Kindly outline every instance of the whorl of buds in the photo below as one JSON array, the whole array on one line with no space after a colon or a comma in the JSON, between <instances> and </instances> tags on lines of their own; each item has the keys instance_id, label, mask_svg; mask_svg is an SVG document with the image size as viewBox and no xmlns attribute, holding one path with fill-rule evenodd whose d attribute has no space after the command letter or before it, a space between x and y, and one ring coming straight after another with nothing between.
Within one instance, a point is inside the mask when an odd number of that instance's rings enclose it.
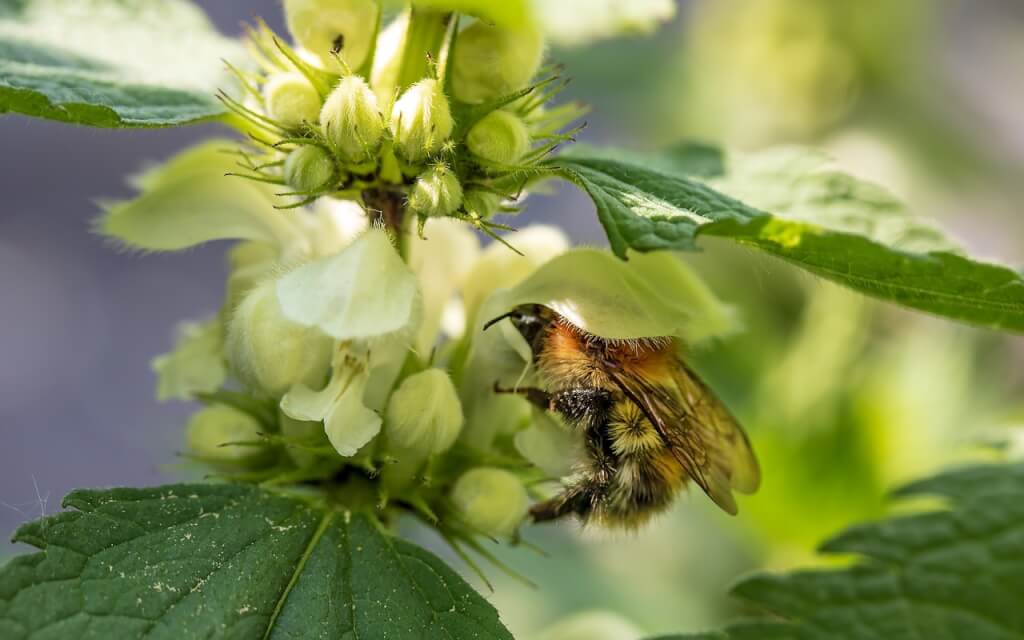
<instances>
[{"instance_id":1,"label":"whorl of buds","mask_svg":"<svg viewBox=\"0 0 1024 640\"><path fill-rule=\"evenodd\" d=\"M367 161L375 155L380 145L384 130L384 122L379 110L376 96L362 77L351 75L342 79L328 97L319 115L322 133L343 162L356 164Z\"/></svg>"},{"instance_id":2,"label":"whorl of buds","mask_svg":"<svg viewBox=\"0 0 1024 640\"><path fill-rule=\"evenodd\" d=\"M450 498L458 517L467 525L482 534L499 537L510 536L526 516L528 505L528 497L523 485L517 476L503 469L487 467L479 467L468 471L458 478L451 492Z\"/></svg>"},{"instance_id":3,"label":"whorl of buds","mask_svg":"<svg viewBox=\"0 0 1024 640\"><path fill-rule=\"evenodd\" d=\"M515 30L492 25L478 20L458 33L452 64L452 84L454 95L458 100L470 103L482 103L508 95L527 86L538 70L543 59L544 43L542 35L536 29L523 29Z\"/></svg>"},{"instance_id":4,"label":"whorl of buds","mask_svg":"<svg viewBox=\"0 0 1024 640\"><path fill-rule=\"evenodd\" d=\"M353 71L359 68L366 60L372 44L380 9L375 0L284 0L284 8L287 25L297 44L316 56L326 68L333 65L332 52L336 52L343 62Z\"/></svg>"},{"instance_id":5,"label":"whorl of buds","mask_svg":"<svg viewBox=\"0 0 1024 640\"><path fill-rule=\"evenodd\" d=\"M330 153L321 147L310 145L304 145L290 152L284 161L284 176L286 183L299 192L308 193L316 193L327 189L336 180L338 173L334 159Z\"/></svg>"},{"instance_id":6,"label":"whorl of buds","mask_svg":"<svg viewBox=\"0 0 1024 640\"><path fill-rule=\"evenodd\" d=\"M263 86L264 105L268 116L289 128L296 128L306 123L312 124L317 121L321 107L321 96L302 74L295 72L273 74Z\"/></svg>"},{"instance_id":7,"label":"whorl of buds","mask_svg":"<svg viewBox=\"0 0 1024 640\"><path fill-rule=\"evenodd\" d=\"M396 141L396 148L403 157L410 162L417 163L439 150L451 135L454 125L448 101L439 82L433 79L424 79L412 85L402 94L393 107L390 122L390 127Z\"/></svg>"},{"instance_id":8,"label":"whorl of buds","mask_svg":"<svg viewBox=\"0 0 1024 640\"><path fill-rule=\"evenodd\" d=\"M530 133L524 122L514 114L496 109L472 126L466 138L466 144L471 153L485 162L500 165L507 165L515 163L525 155L530 146Z\"/></svg>"},{"instance_id":9,"label":"whorl of buds","mask_svg":"<svg viewBox=\"0 0 1024 640\"><path fill-rule=\"evenodd\" d=\"M463 192L460 182L453 172L443 165L438 165L426 171L419 176L408 196L408 208L419 215L430 217L439 217L453 214L463 203Z\"/></svg>"},{"instance_id":10,"label":"whorl of buds","mask_svg":"<svg viewBox=\"0 0 1024 640\"><path fill-rule=\"evenodd\" d=\"M432 368L415 374L405 379L389 399L386 415L386 426L389 439L400 447L429 455L443 453L453 445L462 428L464 420L461 404L455 388L448 374L440 369Z\"/></svg>"},{"instance_id":11,"label":"whorl of buds","mask_svg":"<svg viewBox=\"0 0 1024 640\"><path fill-rule=\"evenodd\" d=\"M191 417L186 428L186 445L191 454L209 464L224 468L242 469L255 467L267 461L269 450L265 447L258 444L261 437L261 427L257 420L248 414L227 405L213 405L200 410Z\"/></svg>"},{"instance_id":12,"label":"whorl of buds","mask_svg":"<svg viewBox=\"0 0 1024 640\"><path fill-rule=\"evenodd\" d=\"M332 352L332 340L316 328L304 327L289 320L284 316L277 298L275 281L271 280L260 284L248 293L232 316L227 333L226 354L233 371L246 384L271 396L280 396L295 384L302 384L316 388L321 386L329 365Z\"/></svg>"}]
</instances>

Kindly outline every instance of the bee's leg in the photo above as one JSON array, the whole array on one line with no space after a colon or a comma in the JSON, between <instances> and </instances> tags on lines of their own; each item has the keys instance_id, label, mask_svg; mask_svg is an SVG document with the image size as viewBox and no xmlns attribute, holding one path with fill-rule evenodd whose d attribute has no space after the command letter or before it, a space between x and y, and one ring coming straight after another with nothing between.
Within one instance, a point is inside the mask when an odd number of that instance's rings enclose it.
<instances>
[{"instance_id":1,"label":"bee's leg","mask_svg":"<svg viewBox=\"0 0 1024 640\"><path fill-rule=\"evenodd\" d=\"M535 522L543 522L556 520L571 514L577 514L584 515L590 502L586 497L588 492L583 485L577 485L566 489L561 493L553 498L536 504L531 507L529 512Z\"/></svg>"},{"instance_id":2,"label":"bee's leg","mask_svg":"<svg viewBox=\"0 0 1024 640\"><path fill-rule=\"evenodd\" d=\"M512 388L502 388L496 381L493 387L494 393L513 394L522 395L532 404L544 410L548 410L552 408L552 395L536 387Z\"/></svg>"}]
</instances>

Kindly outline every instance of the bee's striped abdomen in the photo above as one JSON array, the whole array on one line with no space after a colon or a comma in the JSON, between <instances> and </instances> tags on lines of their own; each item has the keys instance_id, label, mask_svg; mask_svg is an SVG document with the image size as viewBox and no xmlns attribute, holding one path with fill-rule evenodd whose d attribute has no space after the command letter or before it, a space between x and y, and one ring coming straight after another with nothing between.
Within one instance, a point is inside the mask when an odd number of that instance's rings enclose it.
<instances>
[{"instance_id":1,"label":"bee's striped abdomen","mask_svg":"<svg viewBox=\"0 0 1024 640\"><path fill-rule=\"evenodd\" d=\"M639 407L629 400L622 399L612 408L605 429L615 456L616 471L608 488L607 498L599 513L595 514L605 525L638 526L649 517L667 508L677 492L684 485L685 477L675 458L665 446L660 436Z\"/></svg>"}]
</instances>

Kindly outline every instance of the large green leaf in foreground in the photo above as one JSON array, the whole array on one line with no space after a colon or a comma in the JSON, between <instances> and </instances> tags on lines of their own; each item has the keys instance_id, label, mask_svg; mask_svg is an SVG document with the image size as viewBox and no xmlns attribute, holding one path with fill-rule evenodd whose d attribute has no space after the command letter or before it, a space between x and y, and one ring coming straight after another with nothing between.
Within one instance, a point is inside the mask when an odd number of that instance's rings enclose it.
<instances>
[{"instance_id":1,"label":"large green leaf in foreground","mask_svg":"<svg viewBox=\"0 0 1024 640\"><path fill-rule=\"evenodd\" d=\"M238 42L220 35L200 10L186 0L0 0L0 113L9 112L81 124L108 127L132 127L177 125L214 117L224 112L214 96L217 89L234 86L221 60L244 61L244 50Z\"/></svg>"},{"instance_id":2,"label":"large green leaf in foreground","mask_svg":"<svg viewBox=\"0 0 1024 640\"><path fill-rule=\"evenodd\" d=\"M424 550L380 532L364 514L315 509L298 500L268 493L253 487L233 485L177 485L157 488L72 492L64 504L75 509L25 525L14 538L40 548L42 552L14 558L0 570L0 639L9 640L141 638L326 639L398 638L407 639L510 639L495 610L439 559Z\"/></svg>"},{"instance_id":3,"label":"large green leaf in foreground","mask_svg":"<svg viewBox=\"0 0 1024 640\"><path fill-rule=\"evenodd\" d=\"M580 149L551 161L557 172L586 191L592 198L613 250L622 258L631 250L695 250L698 236L718 236L783 259L809 271L874 297L982 326L1024 332L1024 276L1017 270L967 257L935 227L909 215L899 202L880 188L831 169L814 154L789 148L744 157L724 158L708 147L681 147L662 154L645 155L616 150Z\"/></svg>"},{"instance_id":4,"label":"large green leaf in foreground","mask_svg":"<svg viewBox=\"0 0 1024 640\"><path fill-rule=\"evenodd\" d=\"M734 591L739 597L777 617L772 622L739 624L723 632L693 636L676 636L677 640L921 640L1007 640L1024 638L1024 489L1024 465L990 465L954 471L905 487L900 496L939 496L951 503L948 510L896 518L851 529L823 545L822 552L860 555L863 559L848 569L805 571L779 575L759 575L741 582Z\"/></svg>"}]
</instances>

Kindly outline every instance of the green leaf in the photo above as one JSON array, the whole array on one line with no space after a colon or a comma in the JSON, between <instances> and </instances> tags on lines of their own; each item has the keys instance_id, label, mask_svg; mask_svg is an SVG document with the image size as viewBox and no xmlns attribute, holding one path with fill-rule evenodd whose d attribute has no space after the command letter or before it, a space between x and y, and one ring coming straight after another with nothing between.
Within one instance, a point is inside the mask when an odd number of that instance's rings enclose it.
<instances>
[{"instance_id":1,"label":"green leaf","mask_svg":"<svg viewBox=\"0 0 1024 640\"><path fill-rule=\"evenodd\" d=\"M974 324L1024 332L1024 280L1018 270L966 257L937 228L909 215L901 205L881 188L829 169L816 154L790 149L725 159L719 168L715 154L706 147L690 146L650 155L606 150L583 149L550 161L555 170L591 195L614 253L625 258L628 248L644 252L665 249L696 250L699 235L722 237L767 253L867 295Z\"/></svg>"},{"instance_id":2,"label":"green leaf","mask_svg":"<svg viewBox=\"0 0 1024 640\"><path fill-rule=\"evenodd\" d=\"M11 559L0 571L0 636L7 640L58 638L138 638L283 639L308 638L511 639L492 607L434 555L381 532L367 516L357 512L321 510L296 499L240 485L175 485L156 488L71 492L64 504L75 509L22 526L14 540L37 546L43 551Z\"/></svg>"},{"instance_id":3,"label":"green leaf","mask_svg":"<svg viewBox=\"0 0 1024 640\"><path fill-rule=\"evenodd\" d=\"M975 640L1006 640L1024 638L1024 615L1019 604L1024 601L1024 464L971 467L951 472L902 488L900 496L939 496L950 504L947 510L904 516L852 528L821 546L823 553L858 554L862 559L846 569L801 571L778 575L759 575L741 582L733 592L773 616L772 622L742 623L716 634L678 637L735 640L782 638L804 640L896 640L928 638Z\"/></svg>"},{"instance_id":4,"label":"green leaf","mask_svg":"<svg viewBox=\"0 0 1024 640\"><path fill-rule=\"evenodd\" d=\"M294 218L274 208L273 189L264 184L224 175L227 171L238 170L230 151L238 145L232 141L213 139L184 151L159 168L151 170L134 181L143 192L131 201L105 204L105 213L97 223L97 230L129 247L157 251L179 250L217 239L242 239L263 241L275 245L295 243L300 247L305 242Z\"/></svg>"},{"instance_id":5,"label":"green leaf","mask_svg":"<svg viewBox=\"0 0 1024 640\"><path fill-rule=\"evenodd\" d=\"M213 96L218 88L229 89L234 85L221 60L244 61L244 48L236 41L219 34L200 10L185 0L0 0L0 111L100 127L147 127L180 125L217 117L225 111Z\"/></svg>"}]
</instances>

